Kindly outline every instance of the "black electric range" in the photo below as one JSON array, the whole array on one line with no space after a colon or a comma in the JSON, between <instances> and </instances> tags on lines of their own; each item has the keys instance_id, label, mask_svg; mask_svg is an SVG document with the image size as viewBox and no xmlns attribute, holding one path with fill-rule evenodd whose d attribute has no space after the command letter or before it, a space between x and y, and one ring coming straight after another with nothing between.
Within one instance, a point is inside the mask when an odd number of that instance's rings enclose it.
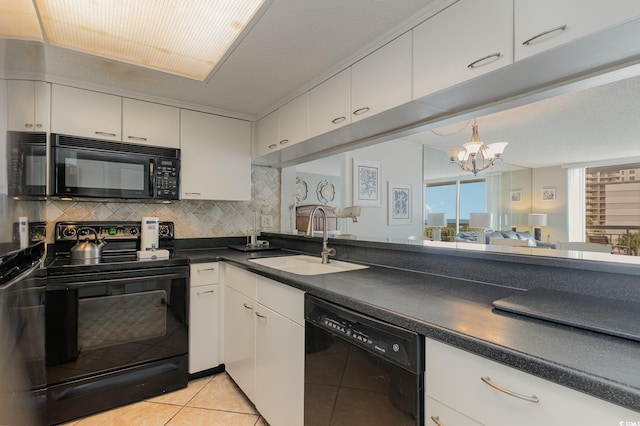
<instances>
[{"instance_id":1,"label":"black electric range","mask_svg":"<svg viewBox=\"0 0 640 426\"><path fill-rule=\"evenodd\" d=\"M45 310L47 405L47 423L56 424L184 387L188 380L188 259L173 255L174 228L171 222L160 223L159 248L171 251L168 259L138 261L136 252L139 248L141 222L58 222L55 228L54 256L45 264L47 277ZM94 232L106 241L101 258L83 261L71 259L70 248L85 237L95 239Z\"/></svg>"}]
</instances>

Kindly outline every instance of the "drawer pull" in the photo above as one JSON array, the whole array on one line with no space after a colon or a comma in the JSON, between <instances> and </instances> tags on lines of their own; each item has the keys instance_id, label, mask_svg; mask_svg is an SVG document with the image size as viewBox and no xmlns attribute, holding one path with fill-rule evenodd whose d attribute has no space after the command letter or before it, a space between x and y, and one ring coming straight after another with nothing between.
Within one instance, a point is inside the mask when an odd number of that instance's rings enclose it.
<instances>
[{"instance_id":1,"label":"drawer pull","mask_svg":"<svg viewBox=\"0 0 640 426\"><path fill-rule=\"evenodd\" d=\"M500 386L496 384L491 381L490 377L486 376L480 379L486 384L499 391L511 396L530 402L534 403L538 403L540 401L536 395L529 396L520 394L507 389Z\"/></svg>"},{"instance_id":2,"label":"drawer pull","mask_svg":"<svg viewBox=\"0 0 640 426\"><path fill-rule=\"evenodd\" d=\"M199 295L214 293L216 291L214 290L208 290L210 291L198 292L197 295Z\"/></svg>"},{"instance_id":3,"label":"drawer pull","mask_svg":"<svg viewBox=\"0 0 640 426\"><path fill-rule=\"evenodd\" d=\"M353 112L353 115L360 115L365 113L369 111L371 109L368 107L363 107L358 109Z\"/></svg>"},{"instance_id":4,"label":"drawer pull","mask_svg":"<svg viewBox=\"0 0 640 426\"><path fill-rule=\"evenodd\" d=\"M147 138L145 137L132 136L128 136L128 139L139 141L147 141Z\"/></svg>"},{"instance_id":5,"label":"drawer pull","mask_svg":"<svg viewBox=\"0 0 640 426\"><path fill-rule=\"evenodd\" d=\"M253 307L250 306L245 303L243 303L244 308L251 310L253 310Z\"/></svg>"},{"instance_id":6,"label":"drawer pull","mask_svg":"<svg viewBox=\"0 0 640 426\"><path fill-rule=\"evenodd\" d=\"M260 318L267 319L267 316L264 315L259 313L259 311L258 313L256 310L255 315Z\"/></svg>"},{"instance_id":7,"label":"drawer pull","mask_svg":"<svg viewBox=\"0 0 640 426\"><path fill-rule=\"evenodd\" d=\"M195 195L199 196L202 194L199 192L185 192L185 195Z\"/></svg>"},{"instance_id":8,"label":"drawer pull","mask_svg":"<svg viewBox=\"0 0 640 426\"><path fill-rule=\"evenodd\" d=\"M496 52L496 53L491 54L476 60L469 64L467 67L468 68L472 69L477 67L479 63L480 63L493 58L498 59L502 56L500 52Z\"/></svg>"},{"instance_id":9,"label":"drawer pull","mask_svg":"<svg viewBox=\"0 0 640 426\"><path fill-rule=\"evenodd\" d=\"M267 147L270 149L274 149L279 145L275 144L272 144Z\"/></svg>"},{"instance_id":10,"label":"drawer pull","mask_svg":"<svg viewBox=\"0 0 640 426\"><path fill-rule=\"evenodd\" d=\"M280 141L279 142L280 145L284 145L288 143L289 141L288 139L284 139Z\"/></svg>"},{"instance_id":11,"label":"drawer pull","mask_svg":"<svg viewBox=\"0 0 640 426\"><path fill-rule=\"evenodd\" d=\"M338 124L346 120L346 118L345 116L341 116L336 118L331 121L334 124Z\"/></svg>"},{"instance_id":12,"label":"drawer pull","mask_svg":"<svg viewBox=\"0 0 640 426\"><path fill-rule=\"evenodd\" d=\"M430 416L431 420L438 426L444 426L440 421L439 416Z\"/></svg>"},{"instance_id":13,"label":"drawer pull","mask_svg":"<svg viewBox=\"0 0 640 426\"><path fill-rule=\"evenodd\" d=\"M29 123L26 123L25 126L27 128L33 128L33 124Z\"/></svg>"},{"instance_id":14,"label":"drawer pull","mask_svg":"<svg viewBox=\"0 0 640 426\"><path fill-rule=\"evenodd\" d=\"M542 32L526 40L521 44L525 45L529 45L535 40L545 35L558 31L562 31L566 30L567 25L562 25L557 27L556 27Z\"/></svg>"},{"instance_id":15,"label":"drawer pull","mask_svg":"<svg viewBox=\"0 0 640 426\"><path fill-rule=\"evenodd\" d=\"M97 135L101 136L116 137L116 134L114 133L107 132L95 131L94 133Z\"/></svg>"},{"instance_id":16,"label":"drawer pull","mask_svg":"<svg viewBox=\"0 0 640 426\"><path fill-rule=\"evenodd\" d=\"M213 267L212 268L198 269L197 271L198 273L203 272L215 271L217 269Z\"/></svg>"}]
</instances>

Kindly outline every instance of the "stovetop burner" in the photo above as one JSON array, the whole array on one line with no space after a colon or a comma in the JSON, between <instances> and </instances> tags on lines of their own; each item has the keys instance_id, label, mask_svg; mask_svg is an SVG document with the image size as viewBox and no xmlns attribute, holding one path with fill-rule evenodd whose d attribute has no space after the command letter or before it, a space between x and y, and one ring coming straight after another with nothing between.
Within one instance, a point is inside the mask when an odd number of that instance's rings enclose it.
<instances>
[{"instance_id":1,"label":"stovetop burner","mask_svg":"<svg viewBox=\"0 0 640 426\"><path fill-rule=\"evenodd\" d=\"M55 228L54 258L49 261L47 265L48 274L52 275L79 273L89 270L93 272L113 272L123 270L139 269L167 265L181 264L180 259L175 259L172 252L175 235L174 222L159 222L159 248L170 251L170 259L152 260L138 260L136 253L140 246L141 223L128 221L112 221L110 222L57 222ZM96 238L91 230L97 232L100 239L104 239L106 243L103 249L101 258L76 260L71 258L70 253L71 248L77 243L79 235L82 242L84 236L91 239Z\"/></svg>"},{"instance_id":2,"label":"stovetop burner","mask_svg":"<svg viewBox=\"0 0 640 426\"><path fill-rule=\"evenodd\" d=\"M57 222L55 228L55 253L56 257L69 254L72 247L77 243L78 239L82 240L86 237L92 239L96 237L93 231L108 244L102 250L105 257L110 253L120 254L125 253L133 254L140 249L141 223L129 221L117 221L103 222L87 221L85 222ZM175 236L174 222L160 222L158 231L159 235L159 249L172 249Z\"/></svg>"}]
</instances>

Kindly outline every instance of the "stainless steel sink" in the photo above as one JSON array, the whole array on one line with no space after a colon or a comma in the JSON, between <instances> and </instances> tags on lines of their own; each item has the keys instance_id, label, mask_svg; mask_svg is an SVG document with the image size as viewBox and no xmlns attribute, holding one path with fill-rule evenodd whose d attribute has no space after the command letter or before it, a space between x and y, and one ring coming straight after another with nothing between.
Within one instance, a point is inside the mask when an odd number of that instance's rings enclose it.
<instances>
[{"instance_id":1,"label":"stainless steel sink","mask_svg":"<svg viewBox=\"0 0 640 426\"><path fill-rule=\"evenodd\" d=\"M342 261L332 260L327 264L320 263L322 258L304 255L293 255L291 256L286 256L255 259L250 259L250 261L258 264L286 272L302 275L316 275L365 269L369 267Z\"/></svg>"}]
</instances>

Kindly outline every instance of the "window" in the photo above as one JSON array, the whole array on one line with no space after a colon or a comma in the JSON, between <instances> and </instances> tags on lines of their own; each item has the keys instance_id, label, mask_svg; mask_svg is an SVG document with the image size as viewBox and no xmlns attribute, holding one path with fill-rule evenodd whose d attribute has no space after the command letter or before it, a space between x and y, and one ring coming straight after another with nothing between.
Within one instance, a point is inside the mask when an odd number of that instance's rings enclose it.
<instances>
[{"instance_id":1,"label":"window","mask_svg":"<svg viewBox=\"0 0 640 426\"><path fill-rule=\"evenodd\" d=\"M427 213L446 213L449 225L456 225L456 233L460 230L466 230L471 212L486 212L486 184L485 179L477 179L468 181L454 181L426 184L425 193L425 218Z\"/></svg>"}]
</instances>

